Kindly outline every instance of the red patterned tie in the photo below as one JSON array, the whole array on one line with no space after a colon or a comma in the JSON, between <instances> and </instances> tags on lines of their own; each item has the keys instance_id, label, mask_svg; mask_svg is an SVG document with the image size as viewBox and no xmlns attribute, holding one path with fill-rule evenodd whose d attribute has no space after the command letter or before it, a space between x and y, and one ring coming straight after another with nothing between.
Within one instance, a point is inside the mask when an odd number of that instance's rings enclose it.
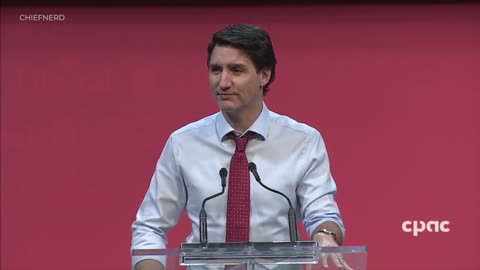
<instances>
[{"instance_id":1,"label":"red patterned tie","mask_svg":"<svg viewBox=\"0 0 480 270\"><path fill-rule=\"evenodd\" d=\"M227 212L226 237L226 242L242 242L249 241L250 209L250 175L248 166L248 162L245 151L246 146L252 135L249 133L239 138L232 134L228 135L236 142L236 150L232 157L230 165L228 193Z\"/></svg>"}]
</instances>

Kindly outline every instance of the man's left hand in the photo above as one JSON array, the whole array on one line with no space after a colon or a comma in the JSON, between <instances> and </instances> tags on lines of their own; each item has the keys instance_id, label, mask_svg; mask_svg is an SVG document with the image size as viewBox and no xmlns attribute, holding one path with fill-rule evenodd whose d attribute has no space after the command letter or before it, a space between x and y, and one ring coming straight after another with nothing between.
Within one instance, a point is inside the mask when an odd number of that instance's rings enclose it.
<instances>
[{"instance_id":1,"label":"man's left hand","mask_svg":"<svg viewBox=\"0 0 480 270\"><path fill-rule=\"evenodd\" d=\"M329 256L338 269L347 270L352 270L354 269L350 267L341 253L322 253L321 256L321 261L322 265L324 268L328 268L328 258ZM317 241L318 242L320 247L338 247L337 243L332 236L324 233L319 232L314 235L313 240Z\"/></svg>"}]
</instances>

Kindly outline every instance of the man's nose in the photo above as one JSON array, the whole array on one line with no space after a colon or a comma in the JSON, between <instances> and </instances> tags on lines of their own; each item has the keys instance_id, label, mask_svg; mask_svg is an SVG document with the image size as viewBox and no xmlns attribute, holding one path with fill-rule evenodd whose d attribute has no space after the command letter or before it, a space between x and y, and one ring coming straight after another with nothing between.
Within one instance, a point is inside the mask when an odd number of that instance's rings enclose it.
<instances>
[{"instance_id":1,"label":"man's nose","mask_svg":"<svg viewBox=\"0 0 480 270\"><path fill-rule=\"evenodd\" d=\"M227 89L231 86L231 82L230 73L229 75L228 71L223 71L220 76L220 78L219 87L223 90Z\"/></svg>"}]
</instances>

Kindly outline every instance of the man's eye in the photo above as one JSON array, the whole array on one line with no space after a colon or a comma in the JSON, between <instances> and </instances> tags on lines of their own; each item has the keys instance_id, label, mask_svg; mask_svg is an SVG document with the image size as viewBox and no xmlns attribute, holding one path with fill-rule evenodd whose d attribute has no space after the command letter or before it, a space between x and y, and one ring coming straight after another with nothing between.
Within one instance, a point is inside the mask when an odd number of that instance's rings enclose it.
<instances>
[{"instance_id":1,"label":"man's eye","mask_svg":"<svg viewBox=\"0 0 480 270\"><path fill-rule=\"evenodd\" d=\"M214 74L217 74L221 72L220 68L215 67L211 67L213 68L210 68L210 72Z\"/></svg>"}]
</instances>

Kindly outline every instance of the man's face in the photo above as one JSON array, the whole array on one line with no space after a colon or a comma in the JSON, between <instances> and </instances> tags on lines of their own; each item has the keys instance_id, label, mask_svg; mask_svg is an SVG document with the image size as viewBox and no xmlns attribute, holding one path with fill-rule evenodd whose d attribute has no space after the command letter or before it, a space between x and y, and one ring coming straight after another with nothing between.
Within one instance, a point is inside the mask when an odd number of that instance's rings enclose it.
<instances>
[{"instance_id":1,"label":"man's face","mask_svg":"<svg viewBox=\"0 0 480 270\"><path fill-rule=\"evenodd\" d=\"M211 90L222 112L233 113L245 111L254 111L260 109L263 99L263 93L262 88L268 81L270 77L270 71L266 70L257 72L254 64L246 54L241 50L227 46L215 46L210 57L209 70L209 78Z\"/></svg>"}]
</instances>

